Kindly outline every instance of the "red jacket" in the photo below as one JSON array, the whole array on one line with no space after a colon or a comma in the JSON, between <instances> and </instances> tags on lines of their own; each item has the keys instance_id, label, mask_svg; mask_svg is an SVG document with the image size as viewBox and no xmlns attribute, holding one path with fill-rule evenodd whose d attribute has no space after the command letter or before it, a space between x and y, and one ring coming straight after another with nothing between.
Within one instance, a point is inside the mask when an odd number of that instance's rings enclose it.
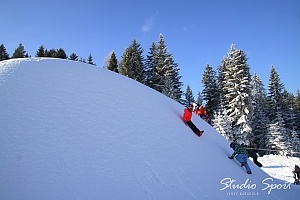
<instances>
[{"instance_id":1,"label":"red jacket","mask_svg":"<svg viewBox=\"0 0 300 200\"><path fill-rule=\"evenodd\" d=\"M183 120L184 122L189 121L191 121L192 115L192 111L187 108L184 109Z\"/></svg>"},{"instance_id":2,"label":"red jacket","mask_svg":"<svg viewBox=\"0 0 300 200\"><path fill-rule=\"evenodd\" d=\"M206 112L203 106L201 105L198 111L198 115L200 116L201 115L206 115Z\"/></svg>"}]
</instances>

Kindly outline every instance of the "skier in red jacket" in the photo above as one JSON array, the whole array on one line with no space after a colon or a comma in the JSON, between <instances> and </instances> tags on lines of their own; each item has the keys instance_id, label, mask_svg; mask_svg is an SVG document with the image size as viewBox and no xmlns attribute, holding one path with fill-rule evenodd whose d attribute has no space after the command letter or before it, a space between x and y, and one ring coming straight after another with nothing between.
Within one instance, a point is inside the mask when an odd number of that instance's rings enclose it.
<instances>
[{"instance_id":1,"label":"skier in red jacket","mask_svg":"<svg viewBox=\"0 0 300 200\"><path fill-rule=\"evenodd\" d=\"M184 109L183 120L184 123L191 128L196 135L200 137L203 133L205 131L200 131L193 123L191 120L192 116L193 109L193 105L190 105Z\"/></svg>"},{"instance_id":2,"label":"skier in red jacket","mask_svg":"<svg viewBox=\"0 0 300 200\"><path fill-rule=\"evenodd\" d=\"M197 106L195 110L194 111L195 114L199 116L205 121L211 125L211 121L206 111L203 106L202 104L201 106Z\"/></svg>"}]
</instances>

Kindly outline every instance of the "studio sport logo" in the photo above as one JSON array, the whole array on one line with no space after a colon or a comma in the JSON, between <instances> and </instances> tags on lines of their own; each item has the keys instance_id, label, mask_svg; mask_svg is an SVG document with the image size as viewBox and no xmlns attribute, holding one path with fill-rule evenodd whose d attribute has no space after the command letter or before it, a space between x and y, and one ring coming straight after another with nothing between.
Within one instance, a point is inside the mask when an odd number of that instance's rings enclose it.
<instances>
[{"instance_id":1,"label":"studio sport logo","mask_svg":"<svg viewBox=\"0 0 300 200\"><path fill-rule=\"evenodd\" d=\"M223 187L219 190L221 191L225 191L229 192L228 195L236 195L240 194L241 195L245 195L245 191L247 191L246 194L251 195L258 195L259 190L263 191L267 191L268 194L271 194L272 190L284 190L291 189L291 182L279 183L274 183L274 182L273 178L266 178L262 180L262 188L258 188L257 184L251 182L248 177L243 183L238 183L237 180L230 178L225 178L220 181L220 182ZM244 190L243 191L242 193L238 193L239 189L240 191Z\"/></svg>"}]
</instances>

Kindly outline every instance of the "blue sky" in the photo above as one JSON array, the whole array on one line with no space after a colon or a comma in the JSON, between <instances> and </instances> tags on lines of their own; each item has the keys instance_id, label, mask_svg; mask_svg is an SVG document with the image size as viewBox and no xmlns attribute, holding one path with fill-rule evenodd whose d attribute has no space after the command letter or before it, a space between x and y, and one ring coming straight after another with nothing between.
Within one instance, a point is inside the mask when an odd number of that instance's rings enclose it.
<instances>
[{"instance_id":1,"label":"blue sky","mask_svg":"<svg viewBox=\"0 0 300 200\"><path fill-rule=\"evenodd\" d=\"M87 1L70 0L35 1L37 0L17 1L2 1L0 16L1 20L0 43L4 44L10 56L19 43L23 44L27 53L34 56L39 46L44 45L47 49L56 48L63 48L69 56L73 51L80 57L87 58L91 52L95 63L99 66L103 66L106 56L113 50L119 60L123 53L135 38L140 43L146 56L152 42L157 42L160 32L164 37L169 51L174 57L174 61L179 65L185 92L188 83L191 87L195 96L202 88L200 81L206 65L210 65L216 70L223 57L227 55L230 45L235 44L236 48L243 50L247 55L251 73L257 73L263 81L266 89L269 81L270 69L273 64L287 90L295 94L300 87L299 75L300 71L300 2L296 0L254 0L250 1L230 0L184 0L173 1L169 0L162 1L154 0L150 1L132 0L123 1L111 0L93 0Z\"/></svg>"}]
</instances>

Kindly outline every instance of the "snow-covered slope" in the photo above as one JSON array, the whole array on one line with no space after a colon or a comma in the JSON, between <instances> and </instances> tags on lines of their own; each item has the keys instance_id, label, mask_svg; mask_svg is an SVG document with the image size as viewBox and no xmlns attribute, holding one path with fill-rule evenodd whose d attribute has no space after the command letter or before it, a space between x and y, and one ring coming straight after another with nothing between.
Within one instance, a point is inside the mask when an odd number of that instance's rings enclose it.
<instances>
[{"instance_id":1,"label":"snow-covered slope","mask_svg":"<svg viewBox=\"0 0 300 200\"><path fill-rule=\"evenodd\" d=\"M97 200L120 199L170 199L174 200L197 199L240 199L241 195L250 199L290 199L300 196L300 188L283 181L271 178L251 162L252 175L246 174L236 161L227 158L232 152L227 141L210 126L194 115L193 122L206 132L199 139L181 120L183 106L155 91L122 75L97 67L83 63L56 59L32 59L18 59L0 62L0 131L0 200L27 199L33 200L38 199L48 200L59 199L93 199ZM269 184L278 187L270 191ZM232 188L238 184L240 188Z\"/></svg>"},{"instance_id":2,"label":"snow-covered slope","mask_svg":"<svg viewBox=\"0 0 300 200\"><path fill-rule=\"evenodd\" d=\"M261 169L271 176L275 178L283 180L294 183L295 180L293 176L294 175L292 172L295 168L295 164L300 165L300 158L298 157L290 157L275 155L266 155L258 158L259 162L260 162L264 165ZM300 190L300 185L299 188Z\"/></svg>"}]
</instances>

